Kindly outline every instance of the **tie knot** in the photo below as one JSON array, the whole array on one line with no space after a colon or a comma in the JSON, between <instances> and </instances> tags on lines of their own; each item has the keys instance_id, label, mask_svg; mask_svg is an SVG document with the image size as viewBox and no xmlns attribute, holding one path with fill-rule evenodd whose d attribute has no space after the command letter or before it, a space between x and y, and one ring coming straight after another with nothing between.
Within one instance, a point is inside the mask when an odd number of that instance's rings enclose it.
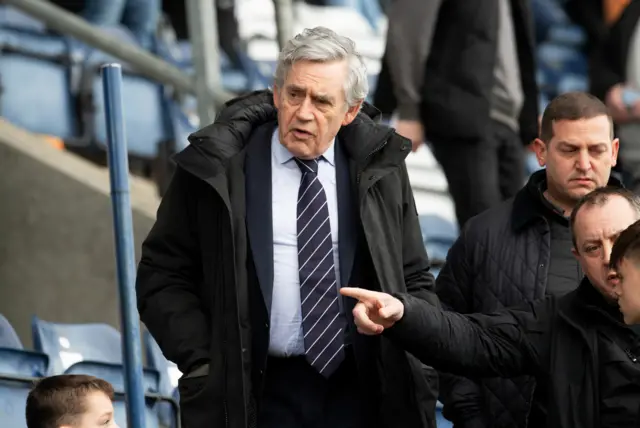
<instances>
[{"instance_id":1,"label":"tie knot","mask_svg":"<svg viewBox=\"0 0 640 428\"><path fill-rule=\"evenodd\" d=\"M318 159L313 159L309 160L297 158L294 158L298 166L304 175L304 173L310 173L317 174L318 170Z\"/></svg>"}]
</instances>

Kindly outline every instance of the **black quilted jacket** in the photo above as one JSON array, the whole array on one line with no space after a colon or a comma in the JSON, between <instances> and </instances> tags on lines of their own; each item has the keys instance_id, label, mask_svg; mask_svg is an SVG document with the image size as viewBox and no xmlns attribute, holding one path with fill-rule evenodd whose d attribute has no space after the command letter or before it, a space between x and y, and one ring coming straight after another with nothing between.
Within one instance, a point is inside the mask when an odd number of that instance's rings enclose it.
<instances>
[{"instance_id":1,"label":"black quilted jacket","mask_svg":"<svg viewBox=\"0 0 640 428\"><path fill-rule=\"evenodd\" d=\"M542 208L539 189L546 179L545 170L532 174L527 185L512 199L469 220L460 236L449 252L446 263L437 279L437 293L444 307L460 313L487 313L543 298L545 294L550 253L550 229ZM459 428L506 428L525 427L534 392L535 383L532 377L521 377L510 379L497 378L478 380L472 380L441 373L441 400L444 404L444 415ZM609 184L617 186L622 184L612 178Z\"/></svg>"}]
</instances>

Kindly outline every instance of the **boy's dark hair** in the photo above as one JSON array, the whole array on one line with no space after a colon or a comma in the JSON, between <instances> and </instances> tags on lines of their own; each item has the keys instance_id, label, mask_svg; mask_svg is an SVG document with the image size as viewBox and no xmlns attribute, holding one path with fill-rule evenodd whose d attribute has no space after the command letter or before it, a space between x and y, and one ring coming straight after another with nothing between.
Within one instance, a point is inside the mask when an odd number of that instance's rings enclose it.
<instances>
[{"instance_id":1,"label":"boy's dark hair","mask_svg":"<svg viewBox=\"0 0 640 428\"><path fill-rule=\"evenodd\" d=\"M590 94L582 92L569 92L558 96L551 101L544 111L540 128L540 139L544 142L548 144L554 136L553 124L557 121L566 120L570 121L584 119L590 119L601 116L607 116L611 125L611 139L613 139L613 121L605 104L596 97Z\"/></svg>"},{"instance_id":2,"label":"boy's dark hair","mask_svg":"<svg viewBox=\"0 0 640 428\"><path fill-rule=\"evenodd\" d=\"M640 220L634 223L622 232L616 240L612 249L610 260L610 268L615 269L619 266L623 258L631 259L635 261L640 259Z\"/></svg>"},{"instance_id":3,"label":"boy's dark hair","mask_svg":"<svg viewBox=\"0 0 640 428\"><path fill-rule=\"evenodd\" d=\"M632 208L634 208L640 215L640 198L631 191L627 189L619 187L613 187L609 186L595 189L581 198L574 207L570 217L570 225L572 237L573 247L578 251L575 233L575 223L578 212L585 206L601 206L608 202L611 197L618 196L623 198L628 201Z\"/></svg>"},{"instance_id":4,"label":"boy's dark hair","mask_svg":"<svg viewBox=\"0 0 640 428\"><path fill-rule=\"evenodd\" d=\"M26 403L26 419L28 428L58 428L62 425L75 425L82 414L86 412L86 402L85 397L92 392L102 392L113 400L114 390L110 383L96 377L85 375L59 375L45 378L38 382L29 394Z\"/></svg>"}]
</instances>

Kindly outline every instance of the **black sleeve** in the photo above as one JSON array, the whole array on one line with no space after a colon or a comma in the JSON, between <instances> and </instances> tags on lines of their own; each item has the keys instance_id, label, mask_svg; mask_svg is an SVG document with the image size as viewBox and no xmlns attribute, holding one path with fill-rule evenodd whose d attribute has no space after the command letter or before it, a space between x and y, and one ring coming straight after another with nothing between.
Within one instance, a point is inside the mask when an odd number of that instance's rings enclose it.
<instances>
[{"instance_id":1,"label":"black sleeve","mask_svg":"<svg viewBox=\"0 0 640 428\"><path fill-rule=\"evenodd\" d=\"M196 178L178 168L158 209L156 222L142 246L142 256L138 268L136 287L138 306L140 317L168 359L176 363L183 373L187 373L195 366L209 359L210 334L207 321L197 289L201 281L201 270L198 240L194 225L195 221L195 192L200 184Z\"/></svg>"},{"instance_id":2,"label":"black sleeve","mask_svg":"<svg viewBox=\"0 0 640 428\"><path fill-rule=\"evenodd\" d=\"M439 370L466 377L514 377L522 375L530 375L535 376L547 370L550 325L552 309L555 301L549 298L524 306L520 309L507 310L488 315L464 315L439 309L429 303L406 294L396 295L403 303L405 308L404 317L384 334L423 362Z\"/></svg>"},{"instance_id":3,"label":"black sleeve","mask_svg":"<svg viewBox=\"0 0 640 428\"><path fill-rule=\"evenodd\" d=\"M588 37L588 46L598 46L604 39L608 31L604 18L602 8L602 0L568 0L564 6L565 11L572 21L584 29Z\"/></svg>"},{"instance_id":4,"label":"black sleeve","mask_svg":"<svg viewBox=\"0 0 640 428\"><path fill-rule=\"evenodd\" d=\"M640 18L640 2L634 0L625 9L620 17L611 27L606 38L597 46L591 60L591 68L590 72L591 88L592 93L603 100L610 88L619 83L625 83L626 79L626 72L628 53L632 45L633 34Z\"/></svg>"},{"instance_id":5,"label":"black sleeve","mask_svg":"<svg viewBox=\"0 0 640 428\"><path fill-rule=\"evenodd\" d=\"M591 59L590 77L591 85L591 92L600 99L604 101L609 90L614 86L625 81L625 74L624 66L621 62L620 44L623 42L619 39L621 35L614 25L608 37L595 49Z\"/></svg>"},{"instance_id":6,"label":"black sleeve","mask_svg":"<svg viewBox=\"0 0 640 428\"><path fill-rule=\"evenodd\" d=\"M448 253L447 260L436 280L436 287L438 296L444 308L461 313L473 312L472 290L474 279L471 267L473 263L473 252L466 250L471 246L469 228L471 223L467 222L462 232ZM467 427L465 426L484 427L483 416L484 397L480 385L476 382L470 379L453 375L446 372L440 372L440 398L444 406L443 414L457 426Z\"/></svg>"},{"instance_id":7,"label":"black sleeve","mask_svg":"<svg viewBox=\"0 0 640 428\"><path fill-rule=\"evenodd\" d=\"M405 285L409 294L413 296L439 306L439 302L435 293L435 281L430 269L430 264L423 240L413 194L409 180L406 166L403 162L402 170L403 202L403 261Z\"/></svg>"}]
</instances>

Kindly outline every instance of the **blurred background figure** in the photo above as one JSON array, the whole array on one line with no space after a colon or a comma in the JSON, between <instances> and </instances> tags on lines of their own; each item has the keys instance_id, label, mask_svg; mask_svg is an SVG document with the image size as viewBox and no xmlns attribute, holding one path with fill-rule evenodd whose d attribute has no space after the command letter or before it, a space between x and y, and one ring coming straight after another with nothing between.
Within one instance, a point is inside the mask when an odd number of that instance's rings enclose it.
<instances>
[{"instance_id":1,"label":"blurred background figure","mask_svg":"<svg viewBox=\"0 0 640 428\"><path fill-rule=\"evenodd\" d=\"M389 73L383 73L378 86L375 103L389 113L397 107L398 118L397 131L413 141L415 152L426 137L430 143L435 157L443 168L455 206L458 223L462 226L468 219L505 199L512 197L520 188L525 177L523 146L529 144L537 136L538 94L535 78L534 43L529 3L524 0L477 1L451 0L435 1L399 0L391 3L387 44L383 67L388 67ZM383 107L384 98L396 101Z\"/></svg>"},{"instance_id":2,"label":"blurred background figure","mask_svg":"<svg viewBox=\"0 0 640 428\"><path fill-rule=\"evenodd\" d=\"M594 59L591 74L591 90L605 102L610 110L616 126L616 130L621 142L620 147L620 157L628 186L636 192L640 191L640 25L640 2L631 2L623 12L616 8L608 14L620 17L613 24L609 33L598 50Z\"/></svg>"},{"instance_id":3,"label":"blurred background figure","mask_svg":"<svg viewBox=\"0 0 640 428\"><path fill-rule=\"evenodd\" d=\"M85 7L82 14L88 22L101 26L114 26L122 24L131 31L143 47L147 48L151 48L161 10L160 0L85 0Z\"/></svg>"}]
</instances>

